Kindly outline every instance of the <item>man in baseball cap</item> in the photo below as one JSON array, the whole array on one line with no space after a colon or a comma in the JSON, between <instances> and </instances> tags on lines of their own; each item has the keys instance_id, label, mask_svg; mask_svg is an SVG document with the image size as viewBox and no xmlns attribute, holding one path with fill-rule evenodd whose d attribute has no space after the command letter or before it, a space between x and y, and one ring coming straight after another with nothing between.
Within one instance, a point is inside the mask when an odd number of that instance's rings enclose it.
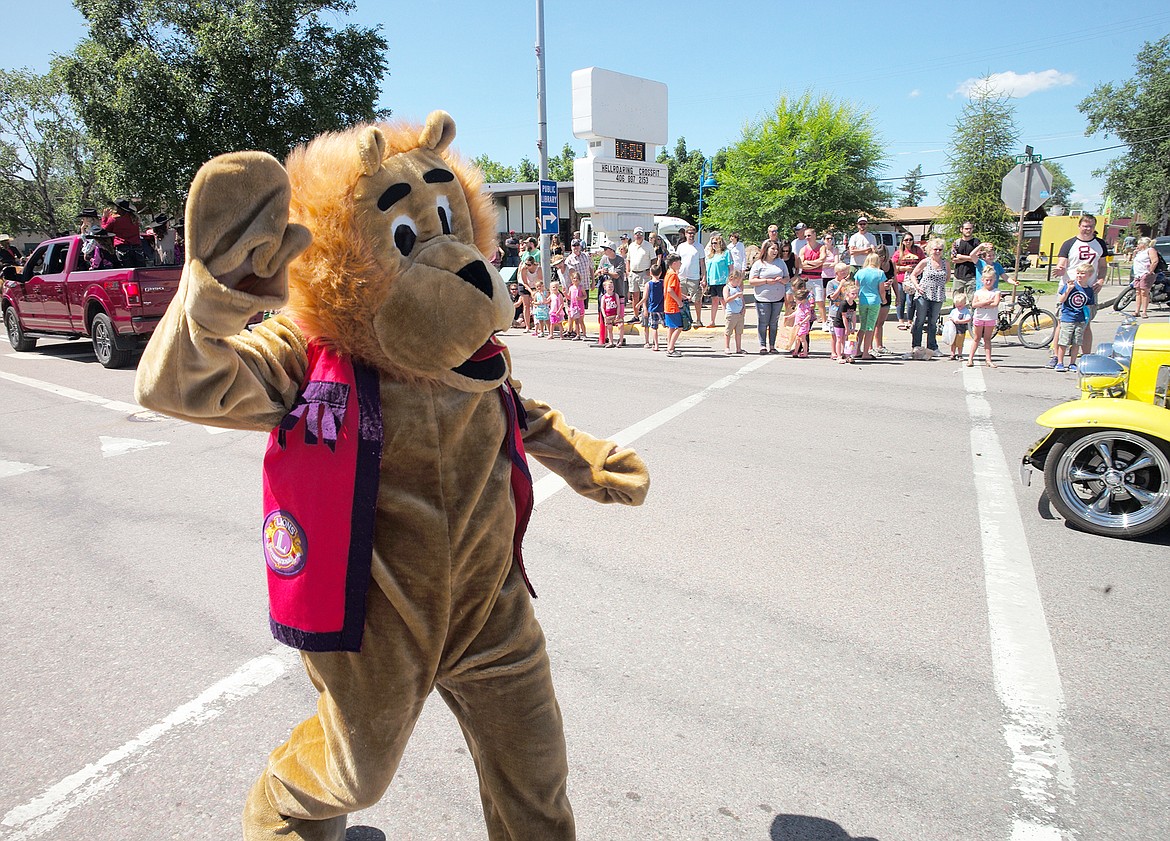
<instances>
[{"instance_id":1,"label":"man in baseball cap","mask_svg":"<svg viewBox=\"0 0 1170 841\"><path fill-rule=\"evenodd\" d=\"M808 240L804 233L806 226L803 222L799 222L794 226L795 238L791 241L792 255L799 255L804 248L808 245Z\"/></svg>"},{"instance_id":2,"label":"man in baseball cap","mask_svg":"<svg viewBox=\"0 0 1170 841\"><path fill-rule=\"evenodd\" d=\"M868 231L868 218L863 215L857 218L857 232L850 236L848 243L848 248L851 276L855 274L862 266L866 257L877 249L876 237Z\"/></svg>"}]
</instances>

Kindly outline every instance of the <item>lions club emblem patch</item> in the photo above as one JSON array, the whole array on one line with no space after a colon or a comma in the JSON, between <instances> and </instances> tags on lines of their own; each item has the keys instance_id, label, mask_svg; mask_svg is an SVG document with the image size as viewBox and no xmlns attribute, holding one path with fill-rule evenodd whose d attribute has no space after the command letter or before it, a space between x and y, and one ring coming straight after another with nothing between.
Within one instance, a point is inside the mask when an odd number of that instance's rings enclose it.
<instances>
[{"instance_id":1,"label":"lions club emblem patch","mask_svg":"<svg viewBox=\"0 0 1170 841\"><path fill-rule=\"evenodd\" d=\"M305 565L307 554L307 542L302 528L292 515L284 511L278 510L268 515L263 526L263 544L266 563L273 572L283 576L292 576L301 571Z\"/></svg>"}]
</instances>

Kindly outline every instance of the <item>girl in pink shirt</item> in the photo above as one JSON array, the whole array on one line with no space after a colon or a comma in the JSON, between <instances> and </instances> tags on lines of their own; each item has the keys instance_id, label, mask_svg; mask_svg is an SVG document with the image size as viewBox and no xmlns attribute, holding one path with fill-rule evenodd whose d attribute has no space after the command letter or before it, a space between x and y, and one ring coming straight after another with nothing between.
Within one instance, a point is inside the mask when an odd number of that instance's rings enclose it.
<instances>
[{"instance_id":1,"label":"girl in pink shirt","mask_svg":"<svg viewBox=\"0 0 1170 841\"><path fill-rule=\"evenodd\" d=\"M575 334L575 340L582 341L586 340L585 319L585 291L581 281L580 273L575 269L570 269L569 274L570 284L568 292L568 328L570 333Z\"/></svg>"}]
</instances>

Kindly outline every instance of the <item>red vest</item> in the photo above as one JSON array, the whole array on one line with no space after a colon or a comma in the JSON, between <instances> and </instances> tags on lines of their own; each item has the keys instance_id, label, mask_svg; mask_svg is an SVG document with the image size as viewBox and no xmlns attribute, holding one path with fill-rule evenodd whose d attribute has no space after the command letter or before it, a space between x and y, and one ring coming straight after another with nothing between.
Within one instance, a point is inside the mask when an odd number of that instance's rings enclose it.
<instances>
[{"instance_id":1,"label":"red vest","mask_svg":"<svg viewBox=\"0 0 1170 841\"><path fill-rule=\"evenodd\" d=\"M340 355L314 340L309 343L306 383L290 411L270 436L263 467L263 552L267 566L271 631L276 639L297 649L312 651L360 651L363 632L366 596L369 586L383 441L379 380L376 370ZM521 543L533 506L533 489L520 434L526 418L518 395L508 383L498 389L509 421L506 444L512 465L511 484L517 510L512 552L530 592L532 588L522 566Z\"/></svg>"}]
</instances>

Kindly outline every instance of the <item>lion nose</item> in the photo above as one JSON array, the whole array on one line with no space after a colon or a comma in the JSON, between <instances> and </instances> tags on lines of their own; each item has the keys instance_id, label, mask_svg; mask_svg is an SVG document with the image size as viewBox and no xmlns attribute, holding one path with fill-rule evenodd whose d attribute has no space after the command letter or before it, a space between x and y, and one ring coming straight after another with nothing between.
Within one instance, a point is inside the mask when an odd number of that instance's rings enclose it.
<instances>
[{"instance_id":1,"label":"lion nose","mask_svg":"<svg viewBox=\"0 0 1170 841\"><path fill-rule=\"evenodd\" d=\"M483 292L490 300L493 296L493 285L491 276L487 268L482 261L476 260L466 265L455 274L459 277Z\"/></svg>"}]
</instances>

